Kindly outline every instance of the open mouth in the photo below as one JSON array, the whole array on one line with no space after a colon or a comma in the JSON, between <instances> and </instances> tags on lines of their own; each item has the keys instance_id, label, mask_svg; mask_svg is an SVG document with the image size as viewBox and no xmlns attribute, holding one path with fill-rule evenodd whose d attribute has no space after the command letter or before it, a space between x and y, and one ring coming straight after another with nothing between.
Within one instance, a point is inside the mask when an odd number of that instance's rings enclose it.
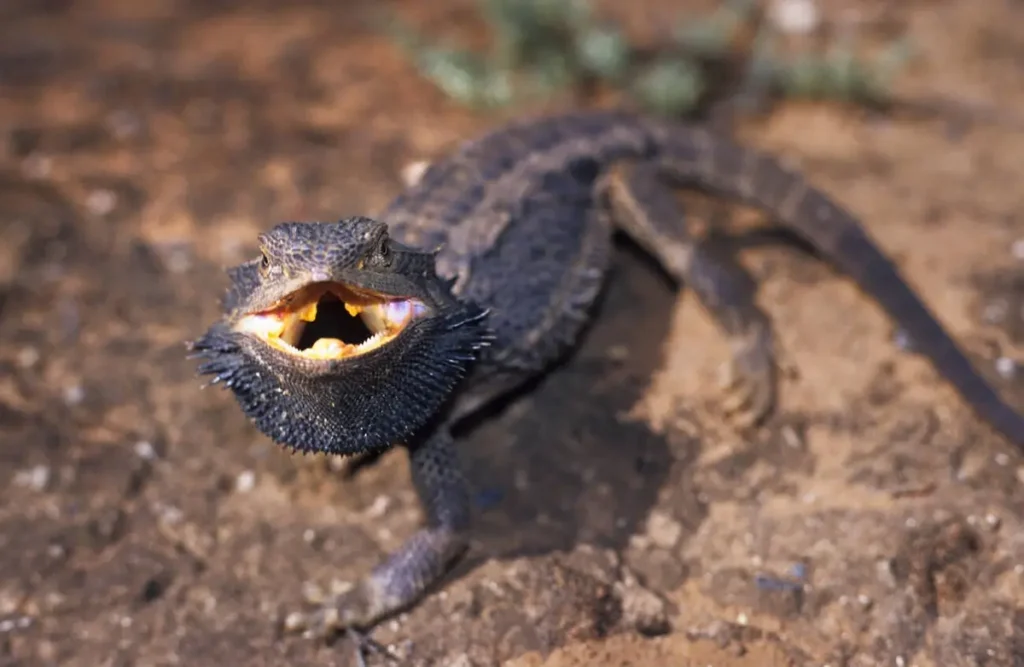
<instances>
[{"instance_id":1,"label":"open mouth","mask_svg":"<svg viewBox=\"0 0 1024 667\"><path fill-rule=\"evenodd\" d=\"M414 299L394 298L360 290L336 283L316 283L301 289L271 309L243 316L236 325L236 331L252 335L281 351L311 359L326 360L338 360L366 354L392 341L415 319L425 314L427 310L423 303Z\"/></svg>"}]
</instances>

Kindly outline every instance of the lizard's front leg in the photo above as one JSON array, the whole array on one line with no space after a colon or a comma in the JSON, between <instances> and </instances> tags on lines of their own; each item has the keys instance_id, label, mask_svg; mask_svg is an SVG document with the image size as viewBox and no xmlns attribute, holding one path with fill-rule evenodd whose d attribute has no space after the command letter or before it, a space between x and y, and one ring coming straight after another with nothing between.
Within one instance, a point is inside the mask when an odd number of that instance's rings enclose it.
<instances>
[{"instance_id":1,"label":"lizard's front leg","mask_svg":"<svg viewBox=\"0 0 1024 667\"><path fill-rule=\"evenodd\" d=\"M753 284L741 266L731 258L712 251L708 245L692 237L686 229L684 214L669 184L660 176L656 165L644 163L620 164L601 182L600 193L616 225L654 256L670 274L695 292L701 304L727 338L733 350L727 387L729 394L723 406L740 427L752 425L766 417L775 405L778 375L770 320L755 303Z\"/></svg>"},{"instance_id":2,"label":"lizard's front leg","mask_svg":"<svg viewBox=\"0 0 1024 667\"><path fill-rule=\"evenodd\" d=\"M301 630L316 636L323 636L347 628L367 629L391 614L415 602L446 573L455 560L465 552L471 507L469 491L458 458L455 444L447 427L443 426L424 441L409 447L412 480L425 511L427 524L351 589L330 599L317 610L309 614L298 613L290 615L286 623L287 630Z\"/></svg>"}]
</instances>

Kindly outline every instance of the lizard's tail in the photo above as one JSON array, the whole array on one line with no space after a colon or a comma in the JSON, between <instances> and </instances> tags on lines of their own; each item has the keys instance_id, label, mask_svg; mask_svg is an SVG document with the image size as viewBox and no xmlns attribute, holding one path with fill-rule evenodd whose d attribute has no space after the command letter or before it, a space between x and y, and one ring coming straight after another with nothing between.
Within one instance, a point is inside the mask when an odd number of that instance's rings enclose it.
<instances>
[{"instance_id":1,"label":"lizard's tail","mask_svg":"<svg viewBox=\"0 0 1024 667\"><path fill-rule=\"evenodd\" d=\"M1019 448L1024 449L1024 417L1006 402L972 364L965 354L932 313L908 285L892 261L886 258L861 228L846 228L839 235L836 253L837 262L870 294L874 296L910 336L913 347L931 359L938 371L945 376L977 413Z\"/></svg>"},{"instance_id":2,"label":"lizard's tail","mask_svg":"<svg viewBox=\"0 0 1024 667\"><path fill-rule=\"evenodd\" d=\"M717 139L713 141L698 129L696 135L674 142L679 153L665 156L668 169L684 179L698 182L724 194L740 198L774 215L780 224L795 231L855 280L863 290L875 298L911 337L914 348L930 358L937 370L948 379L977 413L1019 448L1024 449L1024 416L1007 404L971 363L962 350L908 284L892 261L887 258L856 219L824 194L810 186L802 177L786 169L773 158Z\"/></svg>"}]
</instances>

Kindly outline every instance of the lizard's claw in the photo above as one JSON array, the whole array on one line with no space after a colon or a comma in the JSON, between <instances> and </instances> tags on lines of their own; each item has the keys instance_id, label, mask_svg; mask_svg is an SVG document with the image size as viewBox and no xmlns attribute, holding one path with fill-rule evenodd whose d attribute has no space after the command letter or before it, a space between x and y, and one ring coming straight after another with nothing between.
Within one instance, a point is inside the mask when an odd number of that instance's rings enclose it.
<instances>
[{"instance_id":1,"label":"lizard's claw","mask_svg":"<svg viewBox=\"0 0 1024 667\"><path fill-rule=\"evenodd\" d=\"M379 615L373 612L373 589L365 583L334 594L327 594L317 586L308 583L302 592L306 601L317 608L310 612L292 612L284 621L285 630L289 632L300 632L307 637L323 639L343 631L356 647L356 664L360 667L366 667L365 656L369 653L385 656L390 662L399 659L391 649L379 643L367 634L366 629L371 627Z\"/></svg>"},{"instance_id":2,"label":"lizard's claw","mask_svg":"<svg viewBox=\"0 0 1024 667\"><path fill-rule=\"evenodd\" d=\"M775 406L777 393L778 372L770 325L766 322L761 322L733 339L733 356L727 367L725 377L722 384L726 394L722 402L723 410L739 428L748 428L758 424L766 418Z\"/></svg>"},{"instance_id":3,"label":"lizard's claw","mask_svg":"<svg viewBox=\"0 0 1024 667\"><path fill-rule=\"evenodd\" d=\"M287 616L283 625L287 632L300 632L308 637L325 638L340 631L371 627L377 615L373 613L373 600L371 588L365 584L355 586L343 591L329 595L324 593L319 587L308 585L304 588L303 594L307 602L316 607L312 612L293 612Z\"/></svg>"},{"instance_id":4,"label":"lizard's claw","mask_svg":"<svg viewBox=\"0 0 1024 667\"><path fill-rule=\"evenodd\" d=\"M349 627L346 632L350 640L355 646L357 667L367 667L365 658L366 654L371 653L384 656L390 662L397 662L400 658L390 648L381 644L365 633L359 631Z\"/></svg>"}]
</instances>

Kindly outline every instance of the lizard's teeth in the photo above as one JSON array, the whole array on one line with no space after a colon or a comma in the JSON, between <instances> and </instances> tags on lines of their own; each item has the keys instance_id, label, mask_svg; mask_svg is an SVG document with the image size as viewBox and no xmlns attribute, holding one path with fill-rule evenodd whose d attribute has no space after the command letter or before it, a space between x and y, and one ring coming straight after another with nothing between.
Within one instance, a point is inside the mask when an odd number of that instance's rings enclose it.
<instances>
[{"instance_id":1,"label":"lizard's teeth","mask_svg":"<svg viewBox=\"0 0 1024 667\"><path fill-rule=\"evenodd\" d=\"M282 334L287 326L283 318L277 315L254 314L244 317L239 324L239 329L249 333L265 337L278 336Z\"/></svg>"},{"instance_id":2,"label":"lizard's teeth","mask_svg":"<svg viewBox=\"0 0 1024 667\"><path fill-rule=\"evenodd\" d=\"M319 301L312 301L310 303L295 311L293 315L304 322L313 322L317 316Z\"/></svg>"},{"instance_id":3,"label":"lizard's teeth","mask_svg":"<svg viewBox=\"0 0 1024 667\"><path fill-rule=\"evenodd\" d=\"M363 322L370 331L375 334L386 331L388 327L388 322L385 316L383 304L376 304L364 307L360 314Z\"/></svg>"},{"instance_id":4,"label":"lizard's teeth","mask_svg":"<svg viewBox=\"0 0 1024 667\"><path fill-rule=\"evenodd\" d=\"M394 332L403 328L416 316L422 315L425 311L425 306L411 300L394 300L368 306L363 309L361 314L364 323L373 333L388 332Z\"/></svg>"},{"instance_id":5,"label":"lizard's teeth","mask_svg":"<svg viewBox=\"0 0 1024 667\"><path fill-rule=\"evenodd\" d=\"M289 345L294 346L298 343L307 324L303 317L293 315L287 318L284 328L280 335L280 339Z\"/></svg>"},{"instance_id":6,"label":"lizard's teeth","mask_svg":"<svg viewBox=\"0 0 1024 667\"><path fill-rule=\"evenodd\" d=\"M387 336L386 332L382 331L376 333L356 347L359 352L368 352L378 347L386 340Z\"/></svg>"}]
</instances>

